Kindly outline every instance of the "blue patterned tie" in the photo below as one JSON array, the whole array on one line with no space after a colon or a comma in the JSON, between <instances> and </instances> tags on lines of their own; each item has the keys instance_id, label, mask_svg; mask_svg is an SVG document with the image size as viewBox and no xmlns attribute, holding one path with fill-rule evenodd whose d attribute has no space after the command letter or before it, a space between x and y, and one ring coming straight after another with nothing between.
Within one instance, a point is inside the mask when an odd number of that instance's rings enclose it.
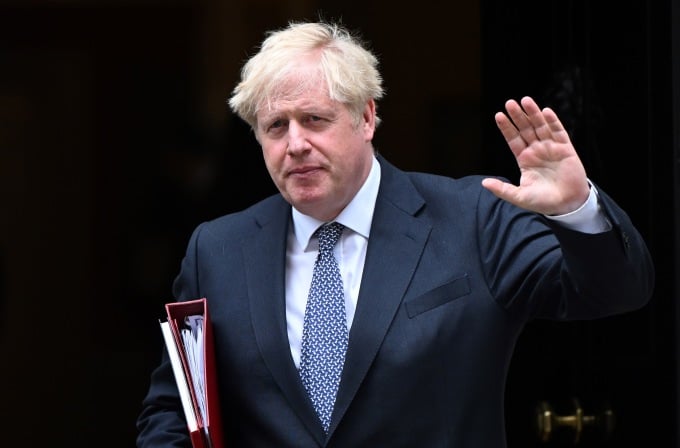
<instances>
[{"instance_id":1,"label":"blue patterned tie","mask_svg":"<svg viewBox=\"0 0 680 448\"><path fill-rule=\"evenodd\" d=\"M301 354L300 373L303 384L309 395L322 423L324 431L328 432L332 413L343 367L348 340L342 278L337 262L333 254L333 249L345 227L337 222L324 225L318 229L319 251L313 270L313 275L304 318Z\"/></svg>"}]
</instances>

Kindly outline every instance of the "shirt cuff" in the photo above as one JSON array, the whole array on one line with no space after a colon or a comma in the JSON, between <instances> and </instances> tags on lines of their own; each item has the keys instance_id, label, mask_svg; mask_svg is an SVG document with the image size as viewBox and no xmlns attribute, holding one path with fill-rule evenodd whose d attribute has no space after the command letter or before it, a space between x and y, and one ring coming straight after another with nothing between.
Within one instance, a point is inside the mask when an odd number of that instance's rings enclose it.
<instances>
[{"instance_id":1,"label":"shirt cuff","mask_svg":"<svg viewBox=\"0 0 680 448\"><path fill-rule=\"evenodd\" d=\"M552 220L569 229L580 232L593 234L607 231L612 228L611 224L600 207L598 199L598 194L596 188L589 180L590 192L588 197L584 204L576 210L566 214L560 215L544 216L548 219Z\"/></svg>"}]
</instances>

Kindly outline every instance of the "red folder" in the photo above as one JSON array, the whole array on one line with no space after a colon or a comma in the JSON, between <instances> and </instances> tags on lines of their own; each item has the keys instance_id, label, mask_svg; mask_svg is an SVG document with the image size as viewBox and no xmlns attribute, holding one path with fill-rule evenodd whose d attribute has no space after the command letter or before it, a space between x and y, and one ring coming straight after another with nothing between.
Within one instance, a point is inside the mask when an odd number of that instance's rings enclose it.
<instances>
[{"instance_id":1,"label":"red folder","mask_svg":"<svg viewBox=\"0 0 680 448\"><path fill-rule=\"evenodd\" d=\"M222 432L212 327L205 298L195 300L169 303L165 305L167 316L167 322L161 322L161 327L180 395L193 448L224 448ZM192 331L187 322L187 318L194 319L194 315L202 317L202 324L197 327L199 331ZM193 334L193 339L184 339Z\"/></svg>"}]
</instances>

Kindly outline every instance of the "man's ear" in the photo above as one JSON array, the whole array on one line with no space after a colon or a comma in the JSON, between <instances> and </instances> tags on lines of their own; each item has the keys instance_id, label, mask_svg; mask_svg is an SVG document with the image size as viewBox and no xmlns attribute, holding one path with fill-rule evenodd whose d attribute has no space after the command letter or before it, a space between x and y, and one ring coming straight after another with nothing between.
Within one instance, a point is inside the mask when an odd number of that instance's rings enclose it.
<instances>
[{"instance_id":1,"label":"man's ear","mask_svg":"<svg viewBox=\"0 0 680 448\"><path fill-rule=\"evenodd\" d=\"M371 141L373 137L375 129L376 123L376 107L375 102L372 98L367 102L362 115L362 125L366 141Z\"/></svg>"}]
</instances>

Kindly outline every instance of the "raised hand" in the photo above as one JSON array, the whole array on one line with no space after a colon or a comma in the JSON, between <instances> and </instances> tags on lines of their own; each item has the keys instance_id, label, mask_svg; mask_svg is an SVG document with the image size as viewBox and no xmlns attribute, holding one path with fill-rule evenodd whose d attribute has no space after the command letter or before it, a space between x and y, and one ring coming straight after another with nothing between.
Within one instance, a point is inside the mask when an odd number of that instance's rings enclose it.
<instances>
[{"instance_id":1,"label":"raised hand","mask_svg":"<svg viewBox=\"0 0 680 448\"><path fill-rule=\"evenodd\" d=\"M494 178L485 178L481 184L497 196L524 209L547 215L559 215L568 213L577 209L585 202L589 194L589 188L584 167L570 140L569 136L555 112L549 108L540 109L531 97L523 97L520 104L514 100L508 100L505 105L507 113L499 112L495 115L495 121L516 159L521 174L519 186L504 182Z\"/></svg>"}]
</instances>

